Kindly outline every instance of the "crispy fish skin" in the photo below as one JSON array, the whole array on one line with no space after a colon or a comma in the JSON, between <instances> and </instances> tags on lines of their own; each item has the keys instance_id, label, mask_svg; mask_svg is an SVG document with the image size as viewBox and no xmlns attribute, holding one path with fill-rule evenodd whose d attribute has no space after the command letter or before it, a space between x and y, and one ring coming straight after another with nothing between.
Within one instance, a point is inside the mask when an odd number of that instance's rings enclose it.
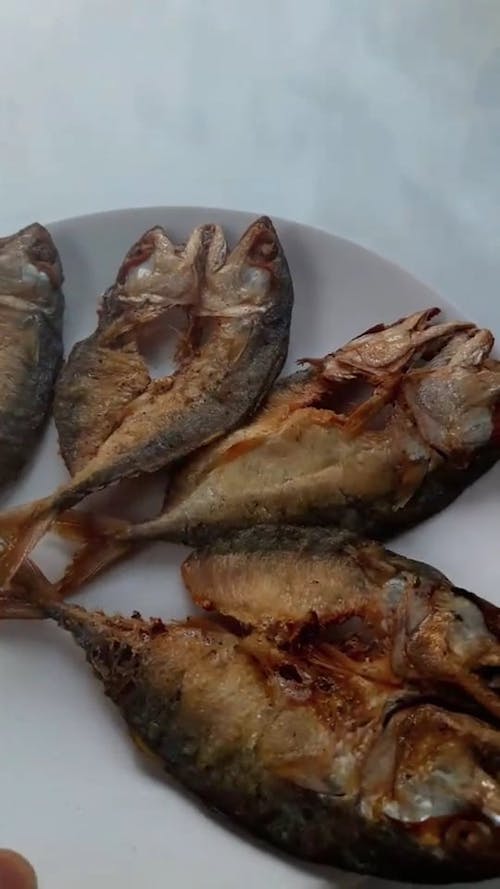
<instances>
[{"instance_id":1,"label":"crispy fish skin","mask_svg":"<svg viewBox=\"0 0 500 889\"><path fill-rule=\"evenodd\" d=\"M206 255L203 285L196 311L197 322L206 318L206 335L198 350L171 378L153 381L129 406L119 426L99 447L96 454L69 481L50 496L21 510L26 519L7 546L0 563L0 573L4 584L12 578L22 561L61 511L73 506L89 494L122 479L156 471L176 461L239 425L258 407L283 365L287 352L293 297L293 287L284 253L273 225L267 217L262 217L250 226L229 256L222 231L214 225Z\"/></svg>"},{"instance_id":2,"label":"crispy fish skin","mask_svg":"<svg viewBox=\"0 0 500 889\"><path fill-rule=\"evenodd\" d=\"M274 644L296 651L311 646L325 658L350 658L349 669L372 680L398 686L402 681L423 692L439 684L468 701L471 708L500 722L500 702L495 683L500 674L500 610L471 592L456 587L435 568L392 552L373 541L365 540L346 530L295 526L257 527L230 534L190 554L182 565L182 576L193 601L202 608L239 622L243 630L249 627L268 637Z\"/></svg>"},{"instance_id":3,"label":"crispy fish skin","mask_svg":"<svg viewBox=\"0 0 500 889\"><path fill-rule=\"evenodd\" d=\"M385 328L381 327L352 342L332 356L316 361L308 371L292 376L277 386L261 412L245 427L198 453L174 477L163 516L140 525L114 531L121 540L161 538L197 545L231 529L263 523L333 524L382 539L439 511L455 499L464 488L495 463L499 455L500 363L488 358L494 341L490 332L465 323L429 324L436 310L428 310Z\"/></svg>"},{"instance_id":4,"label":"crispy fish skin","mask_svg":"<svg viewBox=\"0 0 500 889\"><path fill-rule=\"evenodd\" d=\"M52 401L53 387L63 354L62 332L64 299L61 289L63 278L62 267L57 250L48 231L41 224L35 223L8 237L0 239L0 377L2 384L2 395L0 401L0 484L4 484L14 479L28 460L37 441Z\"/></svg>"},{"instance_id":5,"label":"crispy fish skin","mask_svg":"<svg viewBox=\"0 0 500 889\"><path fill-rule=\"evenodd\" d=\"M59 437L60 452L71 475L80 471L96 453L102 441L106 439L116 427L130 402L145 390L150 383L150 375L134 343L128 343L118 350L99 343L98 335L94 334L85 341L74 346L66 364L60 374L56 388L54 404L54 417Z\"/></svg>"},{"instance_id":6,"label":"crispy fish skin","mask_svg":"<svg viewBox=\"0 0 500 889\"><path fill-rule=\"evenodd\" d=\"M82 649L109 697L117 704L140 747L149 749L181 783L206 802L281 849L303 858L389 878L424 882L477 881L500 874L500 795L495 771L500 749L500 733L479 719L418 700L398 710L401 690L368 680L333 663L322 669L309 658L278 649L258 633L243 639L209 621L197 620L166 625L158 620L112 617L63 604L45 604L30 614L14 604L10 617L49 616L71 633Z\"/></svg>"}]
</instances>

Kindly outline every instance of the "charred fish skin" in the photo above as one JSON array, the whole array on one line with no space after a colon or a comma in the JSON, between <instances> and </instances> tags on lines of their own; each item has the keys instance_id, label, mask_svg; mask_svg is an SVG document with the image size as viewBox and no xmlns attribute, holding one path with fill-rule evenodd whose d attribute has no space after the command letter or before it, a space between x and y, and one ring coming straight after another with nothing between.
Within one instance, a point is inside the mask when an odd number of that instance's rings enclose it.
<instances>
[{"instance_id":1,"label":"charred fish skin","mask_svg":"<svg viewBox=\"0 0 500 889\"><path fill-rule=\"evenodd\" d=\"M233 528L272 523L323 524L339 525L381 540L442 510L499 458L500 363L488 357L494 340L489 332L462 323L428 324L435 311L428 310L385 328L378 329L353 342L330 357L318 359L307 373L289 378L272 392L264 408L249 424L190 459L176 474L162 517L122 533L131 540L158 537L197 546ZM366 388L353 397L352 385Z\"/></svg>"},{"instance_id":2,"label":"charred fish skin","mask_svg":"<svg viewBox=\"0 0 500 889\"><path fill-rule=\"evenodd\" d=\"M500 741L498 732L476 719L422 703L382 720L381 705L389 706L394 692L348 675L314 671L313 666L258 641L253 650L234 635L209 622L197 621L166 625L157 620L113 618L62 604L44 607L44 611L74 636L108 695L120 709L134 737L161 760L172 775L209 805L284 851L309 860L394 879L440 883L486 879L500 874L498 814L500 810L497 782L484 769L498 757ZM345 766L345 727L349 739L351 731L361 731L370 743L353 748L357 752ZM456 781L443 773L442 752L446 747L456 772ZM429 800L424 812L415 810L422 805L422 786Z\"/></svg>"},{"instance_id":3,"label":"charred fish skin","mask_svg":"<svg viewBox=\"0 0 500 889\"><path fill-rule=\"evenodd\" d=\"M58 252L50 235L44 227L35 223L13 235L0 239L0 377L2 381L2 396L0 406L0 485L14 480L28 460L37 441L52 402L53 388L63 355L62 331L64 307L64 298L62 292L63 272Z\"/></svg>"}]
</instances>

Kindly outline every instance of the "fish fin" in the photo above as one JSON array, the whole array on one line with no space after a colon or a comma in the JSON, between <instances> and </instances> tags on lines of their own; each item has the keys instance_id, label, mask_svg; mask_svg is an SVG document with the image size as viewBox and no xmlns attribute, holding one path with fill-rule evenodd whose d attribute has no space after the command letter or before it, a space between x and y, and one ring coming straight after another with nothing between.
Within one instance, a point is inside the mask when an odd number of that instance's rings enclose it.
<instances>
[{"instance_id":1,"label":"fish fin","mask_svg":"<svg viewBox=\"0 0 500 889\"><path fill-rule=\"evenodd\" d=\"M32 504L28 503L0 512L0 537L7 540L14 536L22 525L27 522L32 512Z\"/></svg>"},{"instance_id":2,"label":"fish fin","mask_svg":"<svg viewBox=\"0 0 500 889\"><path fill-rule=\"evenodd\" d=\"M356 675L389 686L399 687L399 680L393 673L389 658L384 656L373 662L357 661L334 646L328 643L323 643L315 647L315 651L310 655L310 661L313 665L336 675Z\"/></svg>"},{"instance_id":3,"label":"fish fin","mask_svg":"<svg viewBox=\"0 0 500 889\"><path fill-rule=\"evenodd\" d=\"M0 589L0 619L34 619L43 617L43 604L50 602L54 599L54 588L39 568L33 561L26 559L22 563L9 589L4 591Z\"/></svg>"},{"instance_id":4,"label":"fish fin","mask_svg":"<svg viewBox=\"0 0 500 889\"><path fill-rule=\"evenodd\" d=\"M370 397L364 402L353 410L346 418L344 427L346 431L352 435L357 435L364 429L366 429L384 407L393 400L399 384L399 378L392 378L382 385L375 388Z\"/></svg>"},{"instance_id":5,"label":"fish fin","mask_svg":"<svg viewBox=\"0 0 500 889\"><path fill-rule=\"evenodd\" d=\"M128 527L129 523L123 520L94 513L90 513L78 510L66 510L56 518L54 525L59 535L65 539L81 542L88 542L91 538L98 539L110 537L115 533Z\"/></svg>"},{"instance_id":6,"label":"fish fin","mask_svg":"<svg viewBox=\"0 0 500 889\"><path fill-rule=\"evenodd\" d=\"M74 557L55 589L56 599L61 600L66 598L103 571L123 557L133 549L131 544L110 539L106 541L98 541L90 539Z\"/></svg>"},{"instance_id":7,"label":"fish fin","mask_svg":"<svg viewBox=\"0 0 500 889\"><path fill-rule=\"evenodd\" d=\"M48 579L35 562L30 559L25 559L22 563L13 580L12 585L15 588L19 587L23 590L24 594L29 594L31 601L41 601L45 602L50 601L54 598L55 586Z\"/></svg>"},{"instance_id":8,"label":"fish fin","mask_svg":"<svg viewBox=\"0 0 500 889\"><path fill-rule=\"evenodd\" d=\"M132 549L131 544L113 539L114 533L128 527L128 523L118 519L75 510L67 510L58 517L54 525L60 537L85 544L76 554L56 587L57 599L64 599L115 562Z\"/></svg>"},{"instance_id":9,"label":"fish fin","mask_svg":"<svg viewBox=\"0 0 500 889\"><path fill-rule=\"evenodd\" d=\"M17 595L13 595L10 591L6 593L0 592L0 620L28 620L39 619L43 617L43 610L38 607L35 603Z\"/></svg>"},{"instance_id":10,"label":"fish fin","mask_svg":"<svg viewBox=\"0 0 500 889\"><path fill-rule=\"evenodd\" d=\"M35 547L52 524L57 514L57 509L51 496L40 500L31 505L28 511L28 517L20 523L6 544L0 560L0 587L7 587L25 559Z\"/></svg>"},{"instance_id":11,"label":"fish fin","mask_svg":"<svg viewBox=\"0 0 500 889\"><path fill-rule=\"evenodd\" d=\"M328 782L326 763L320 761L318 757L312 756L305 756L295 760L277 765L271 767L276 775L285 780L307 790L313 791L314 793L327 794L331 794L331 787Z\"/></svg>"}]
</instances>

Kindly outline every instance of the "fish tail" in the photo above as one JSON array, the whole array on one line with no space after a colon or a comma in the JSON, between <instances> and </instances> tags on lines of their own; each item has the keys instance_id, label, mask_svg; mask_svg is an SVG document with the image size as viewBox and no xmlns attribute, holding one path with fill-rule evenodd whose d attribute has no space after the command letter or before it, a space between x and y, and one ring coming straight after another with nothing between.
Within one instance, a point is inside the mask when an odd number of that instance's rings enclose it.
<instances>
[{"instance_id":1,"label":"fish tail","mask_svg":"<svg viewBox=\"0 0 500 889\"><path fill-rule=\"evenodd\" d=\"M132 548L130 544L110 539L102 541L89 540L74 557L61 579L55 587L55 595L58 600L63 600L129 553Z\"/></svg>"},{"instance_id":2,"label":"fish tail","mask_svg":"<svg viewBox=\"0 0 500 889\"><path fill-rule=\"evenodd\" d=\"M21 525L27 521L31 515L32 511L32 504L25 504L0 512L0 537L7 541L16 534Z\"/></svg>"},{"instance_id":3,"label":"fish tail","mask_svg":"<svg viewBox=\"0 0 500 889\"><path fill-rule=\"evenodd\" d=\"M55 527L59 535L66 539L78 542L87 542L91 540L100 540L113 537L125 532L130 527L130 523L126 521L107 516L70 509L63 512L55 519Z\"/></svg>"},{"instance_id":4,"label":"fish tail","mask_svg":"<svg viewBox=\"0 0 500 889\"><path fill-rule=\"evenodd\" d=\"M56 595L59 600L66 598L131 551L132 545L124 540L115 539L117 534L124 533L130 527L129 523L118 519L75 510L67 510L56 519L55 527L59 535L66 539L83 543L83 547L77 552L56 587Z\"/></svg>"},{"instance_id":5,"label":"fish tail","mask_svg":"<svg viewBox=\"0 0 500 889\"><path fill-rule=\"evenodd\" d=\"M53 523L57 514L57 507L54 503L53 498L49 497L41 500L31 506L16 526L11 530L11 535L5 544L3 552L0 558L0 588L8 586L27 557Z\"/></svg>"},{"instance_id":6,"label":"fish tail","mask_svg":"<svg viewBox=\"0 0 500 889\"><path fill-rule=\"evenodd\" d=\"M45 616L44 607L52 602L55 597L55 588L32 560L26 559L22 563L13 581L8 590L0 590L0 619L40 619Z\"/></svg>"},{"instance_id":7,"label":"fish tail","mask_svg":"<svg viewBox=\"0 0 500 889\"><path fill-rule=\"evenodd\" d=\"M35 603L18 596L14 596L12 592L4 593L0 593L0 620L37 620L45 618L44 611Z\"/></svg>"}]
</instances>

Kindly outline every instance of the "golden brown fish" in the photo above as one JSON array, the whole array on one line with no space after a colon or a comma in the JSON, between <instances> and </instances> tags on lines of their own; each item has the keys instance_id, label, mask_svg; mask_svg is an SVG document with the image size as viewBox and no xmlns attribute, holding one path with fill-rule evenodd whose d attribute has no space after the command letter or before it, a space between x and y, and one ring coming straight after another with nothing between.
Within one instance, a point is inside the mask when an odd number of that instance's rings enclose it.
<instances>
[{"instance_id":1,"label":"golden brown fish","mask_svg":"<svg viewBox=\"0 0 500 889\"><path fill-rule=\"evenodd\" d=\"M2 393L0 400L0 486L15 479L30 456L37 442L52 401L54 383L63 355L62 331L64 300L61 289L63 274L59 255L50 235L44 227L35 223L13 235L0 239L0 382Z\"/></svg>"},{"instance_id":2,"label":"golden brown fish","mask_svg":"<svg viewBox=\"0 0 500 889\"><path fill-rule=\"evenodd\" d=\"M215 226L203 228L197 236L197 247L180 253L181 281L188 280L188 289L196 275L190 270L185 276L186 258L204 252L203 271L194 309L196 337L201 325L203 335L199 346L170 378L150 381L143 392L139 391L146 381L144 369L130 375L131 384L123 393L113 394L111 411L102 417L93 397L89 398L89 383L80 379L95 348L98 382L111 362L111 387L122 374L123 353L117 375L114 371L114 355L107 353L101 366L102 346L99 331L90 348L73 353L76 372L66 369L58 395L58 416L68 464L78 469L72 479L48 497L1 518L2 533L8 531L9 523L17 527L0 561L0 576L3 584L10 580L25 557L61 511L75 505L86 496L119 480L155 471L169 465L242 423L258 406L281 369L287 353L293 289L285 256L272 222L264 216L252 224L229 255L221 229ZM128 307L136 299L140 308L144 299L142 287L145 245L141 243L137 252L128 257L118 279L118 298L126 306L125 321L133 327L136 313ZM116 310L116 292L107 296L101 315L107 349L114 313L118 315L117 325L121 335L124 330L122 312ZM161 305L186 302L186 291L178 287L177 268L174 261L174 299L169 291L170 269L165 272ZM98 444L109 418L114 426L107 438ZM82 443L89 419L97 432ZM136 369L140 362L132 344L132 360ZM150 292L149 272L146 268L146 298ZM61 417L68 410L69 425ZM75 398L75 407L66 407ZM103 400L109 396L104 388Z\"/></svg>"},{"instance_id":3,"label":"golden brown fish","mask_svg":"<svg viewBox=\"0 0 500 889\"><path fill-rule=\"evenodd\" d=\"M499 609L450 585L437 571L394 555L345 533L330 535L320 528L245 532L189 559L183 574L198 597L204 582L210 606L222 610L227 617L166 624L159 620L111 617L64 604L30 604L7 596L0 609L4 617L51 617L72 634L142 748L152 751L178 780L210 805L292 855L357 871L414 882L472 881L500 876L500 730L490 697L462 679L479 671L480 688L496 695L494 677L500 667ZM229 616L234 622L232 631L223 625ZM442 652L451 655L447 669Z\"/></svg>"},{"instance_id":4,"label":"golden brown fish","mask_svg":"<svg viewBox=\"0 0 500 889\"><path fill-rule=\"evenodd\" d=\"M136 526L96 517L66 516L60 530L92 539L67 572L61 589L68 591L126 552L132 543L158 538L195 545L216 538L229 529L271 523L339 525L382 539L441 510L498 459L500 439L500 363L489 357L494 340L490 332L466 323L431 324L436 308L417 313L386 327L380 325L322 360L314 360L310 369L279 382L260 413L251 422L193 456L174 474L162 516ZM100 548L98 538L109 538Z\"/></svg>"},{"instance_id":5,"label":"golden brown fish","mask_svg":"<svg viewBox=\"0 0 500 889\"><path fill-rule=\"evenodd\" d=\"M383 538L442 509L499 457L500 363L488 358L494 341L491 332L460 323L430 324L434 309L371 332L277 386L263 410L250 423L195 456L174 478L163 516L122 532L125 539L160 537L191 543L219 535L220 530L273 522L336 524Z\"/></svg>"},{"instance_id":6,"label":"golden brown fish","mask_svg":"<svg viewBox=\"0 0 500 889\"><path fill-rule=\"evenodd\" d=\"M349 669L374 681L397 685L405 681L424 691L440 684L469 701L469 707L500 722L500 610L471 593L453 586L437 569L385 549L377 542L365 540L346 530L293 526L259 526L230 534L191 554L182 565L183 578L195 604L239 623L241 633L254 628L281 647L296 651L312 645L317 654L320 649L326 657L349 658Z\"/></svg>"},{"instance_id":7,"label":"golden brown fish","mask_svg":"<svg viewBox=\"0 0 500 889\"><path fill-rule=\"evenodd\" d=\"M54 401L54 414L62 457L72 475L81 470L97 453L100 447L120 425L136 399L153 384L146 362L141 354L138 341L142 328L175 307L182 307L189 313L194 313L203 278L207 246L215 231L214 226L200 226L193 231L186 245L174 245L162 227L156 226L145 233L129 250L118 272L115 284L106 291L99 307L97 329L90 336L76 344L71 351L59 376Z\"/></svg>"}]
</instances>

